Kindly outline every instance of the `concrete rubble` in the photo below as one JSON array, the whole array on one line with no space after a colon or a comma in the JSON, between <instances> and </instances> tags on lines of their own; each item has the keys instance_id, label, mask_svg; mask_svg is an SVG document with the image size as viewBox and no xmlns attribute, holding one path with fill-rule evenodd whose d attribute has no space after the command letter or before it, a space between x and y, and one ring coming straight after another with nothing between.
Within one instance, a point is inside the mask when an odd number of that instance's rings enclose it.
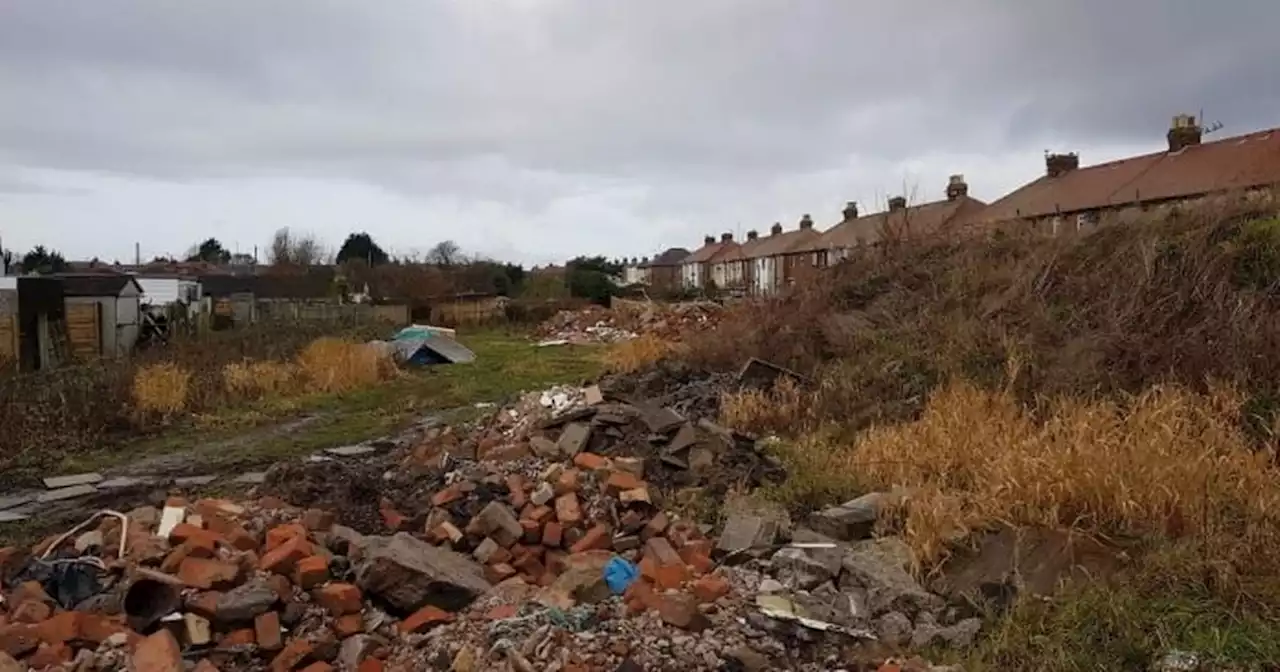
<instances>
[{"instance_id":1,"label":"concrete rubble","mask_svg":"<svg viewBox=\"0 0 1280 672\"><path fill-rule=\"evenodd\" d=\"M279 466L243 500L177 498L117 515L106 512L83 527L26 548L0 549L5 614L0 622L0 669L179 671L184 670L358 670L527 670L576 672L627 670L873 670L888 653L927 646L967 646L981 624L920 586L911 573L909 552L894 539L834 539L770 513L725 506L719 531L683 514L682 503L699 494L723 505L730 488L775 483L785 474L752 440L687 412L696 402L677 408L620 399L608 389L557 388L523 396L474 426L423 426L410 443L373 457L383 470L372 476L341 462L300 460ZM864 516L841 513L835 530L865 526ZM56 567L81 567L92 580L75 582Z\"/></svg>"},{"instance_id":2,"label":"concrete rubble","mask_svg":"<svg viewBox=\"0 0 1280 672\"><path fill-rule=\"evenodd\" d=\"M708 301L673 303L660 303L615 299L611 308L594 305L578 310L561 311L540 326L538 336L541 342L548 344L614 343L634 339L641 335L650 335L660 338L677 340L690 330L714 326L722 311L720 304Z\"/></svg>"}]
</instances>

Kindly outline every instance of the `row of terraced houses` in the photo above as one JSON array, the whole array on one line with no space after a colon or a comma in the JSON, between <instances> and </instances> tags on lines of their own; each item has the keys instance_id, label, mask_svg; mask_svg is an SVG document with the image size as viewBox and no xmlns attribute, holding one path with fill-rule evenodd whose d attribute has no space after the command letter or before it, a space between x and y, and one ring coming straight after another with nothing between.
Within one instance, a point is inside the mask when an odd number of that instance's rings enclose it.
<instances>
[{"instance_id":1,"label":"row of terraced houses","mask_svg":"<svg viewBox=\"0 0 1280 672\"><path fill-rule=\"evenodd\" d=\"M764 235L752 229L743 240L735 240L732 233L705 237L702 245L694 250L672 248L652 258L630 260L624 270L624 282L645 284L661 291L719 290L739 294L768 294L791 283L804 268L821 268L838 262L857 246L875 245L893 236L957 235L1009 226L1024 226L1055 235L1135 220L1152 210L1221 194L1270 195L1280 182L1280 128L1205 142L1203 128L1193 115L1177 115L1166 132L1167 150L1081 168L1078 153L1045 154L1045 174L989 204L971 197L963 175L953 175L946 184L943 199L910 205L902 195L888 199L886 210L860 214L857 202L846 203L839 221L821 231L806 213L790 231L778 222Z\"/></svg>"}]
</instances>

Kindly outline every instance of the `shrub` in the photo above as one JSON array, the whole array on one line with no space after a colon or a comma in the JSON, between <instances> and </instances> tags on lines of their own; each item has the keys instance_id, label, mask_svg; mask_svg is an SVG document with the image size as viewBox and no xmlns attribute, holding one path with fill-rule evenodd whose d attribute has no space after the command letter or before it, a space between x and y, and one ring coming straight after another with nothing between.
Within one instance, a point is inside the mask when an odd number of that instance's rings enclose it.
<instances>
[{"instance_id":1,"label":"shrub","mask_svg":"<svg viewBox=\"0 0 1280 672\"><path fill-rule=\"evenodd\" d=\"M133 395L136 407L141 413L156 414L167 418L186 409L191 377L191 372L173 363L166 362L140 368L134 378Z\"/></svg>"},{"instance_id":2,"label":"shrub","mask_svg":"<svg viewBox=\"0 0 1280 672\"><path fill-rule=\"evenodd\" d=\"M289 364L272 361L262 361L256 362L247 361L239 363L232 363L225 366L222 371L225 386L228 392L237 397L255 398L285 393L290 389L294 380L295 371Z\"/></svg>"},{"instance_id":3,"label":"shrub","mask_svg":"<svg viewBox=\"0 0 1280 672\"><path fill-rule=\"evenodd\" d=\"M647 334L613 344L603 354L606 370L617 373L629 373L645 369L670 356L678 355L681 351L681 346L669 340L654 335Z\"/></svg>"}]
</instances>

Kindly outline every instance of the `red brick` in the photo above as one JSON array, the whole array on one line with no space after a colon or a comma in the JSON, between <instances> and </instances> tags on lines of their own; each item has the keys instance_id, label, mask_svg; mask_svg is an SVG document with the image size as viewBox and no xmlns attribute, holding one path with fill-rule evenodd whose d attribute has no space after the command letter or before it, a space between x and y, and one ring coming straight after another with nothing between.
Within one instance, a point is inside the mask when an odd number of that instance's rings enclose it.
<instances>
[{"instance_id":1,"label":"red brick","mask_svg":"<svg viewBox=\"0 0 1280 672\"><path fill-rule=\"evenodd\" d=\"M186 600L186 606L187 610L207 618L212 619L216 614L217 609L216 606L223 593L216 591L208 591L202 592Z\"/></svg>"},{"instance_id":2,"label":"red brick","mask_svg":"<svg viewBox=\"0 0 1280 672\"><path fill-rule=\"evenodd\" d=\"M501 620L514 617L518 611L516 605L506 604L502 604L494 607L487 611L483 617L487 620Z\"/></svg>"},{"instance_id":3,"label":"red brick","mask_svg":"<svg viewBox=\"0 0 1280 672\"><path fill-rule=\"evenodd\" d=\"M268 651L274 651L280 649L283 644L279 616L276 611L268 611L255 617L254 622L255 639L259 647Z\"/></svg>"},{"instance_id":4,"label":"red brick","mask_svg":"<svg viewBox=\"0 0 1280 672\"><path fill-rule=\"evenodd\" d=\"M215 548L217 544L225 541L221 534L184 522L179 524L170 532L169 541L173 544L183 544L194 540L197 545L204 546L211 550Z\"/></svg>"},{"instance_id":5,"label":"red brick","mask_svg":"<svg viewBox=\"0 0 1280 672\"><path fill-rule=\"evenodd\" d=\"M262 557L258 565L261 570L286 575L291 574L299 562L311 554L312 550L310 542L303 536L294 536L268 552Z\"/></svg>"},{"instance_id":6,"label":"red brick","mask_svg":"<svg viewBox=\"0 0 1280 672\"><path fill-rule=\"evenodd\" d=\"M179 644L170 631L162 629L141 641L135 649L132 658L132 669L136 672L182 672L184 668Z\"/></svg>"},{"instance_id":7,"label":"red brick","mask_svg":"<svg viewBox=\"0 0 1280 672\"><path fill-rule=\"evenodd\" d=\"M53 600L47 593L38 581L28 580L19 584L9 596L9 600L16 603L30 599L52 604Z\"/></svg>"},{"instance_id":8,"label":"red brick","mask_svg":"<svg viewBox=\"0 0 1280 672\"><path fill-rule=\"evenodd\" d=\"M294 669L314 651L314 645L305 639L294 638L272 659L271 666L272 672L288 672Z\"/></svg>"},{"instance_id":9,"label":"red brick","mask_svg":"<svg viewBox=\"0 0 1280 672\"><path fill-rule=\"evenodd\" d=\"M302 521L303 526L312 531L328 531L334 524L335 516L333 512L316 508L312 508L305 511Z\"/></svg>"},{"instance_id":10,"label":"red brick","mask_svg":"<svg viewBox=\"0 0 1280 672\"><path fill-rule=\"evenodd\" d=\"M548 506L535 506L525 517L530 520L541 523L547 521L554 514L554 510Z\"/></svg>"},{"instance_id":11,"label":"red brick","mask_svg":"<svg viewBox=\"0 0 1280 672\"><path fill-rule=\"evenodd\" d=\"M317 661L303 668L300 672L330 672L334 669L332 665L326 662L321 661Z\"/></svg>"},{"instance_id":12,"label":"red brick","mask_svg":"<svg viewBox=\"0 0 1280 672\"><path fill-rule=\"evenodd\" d=\"M411 615L399 624L399 629L405 633L417 633L428 629L432 626L454 621L453 615L435 606L427 605Z\"/></svg>"},{"instance_id":13,"label":"red brick","mask_svg":"<svg viewBox=\"0 0 1280 672\"><path fill-rule=\"evenodd\" d=\"M576 496L572 491L556 498L555 503L556 516L558 521L567 527L578 524L582 519L581 509Z\"/></svg>"},{"instance_id":14,"label":"red brick","mask_svg":"<svg viewBox=\"0 0 1280 672\"><path fill-rule=\"evenodd\" d=\"M42 643L26 662L32 669L43 669L61 665L70 662L72 658L72 650L68 645L61 643L52 645Z\"/></svg>"},{"instance_id":15,"label":"red brick","mask_svg":"<svg viewBox=\"0 0 1280 672\"><path fill-rule=\"evenodd\" d=\"M659 564L656 568L654 582L657 587L662 590L672 590L677 589L687 581L689 577L689 572L687 567L681 563L674 564Z\"/></svg>"},{"instance_id":16,"label":"red brick","mask_svg":"<svg viewBox=\"0 0 1280 672\"><path fill-rule=\"evenodd\" d=\"M389 530L396 531L401 530L408 521L407 517L396 509L391 501L385 498L380 503L379 512L383 520L384 524Z\"/></svg>"},{"instance_id":17,"label":"red brick","mask_svg":"<svg viewBox=\"0 0 1280 672\"><path fill-rule=\"evenodd\" d=\"M526 486L524 478L518 474L514 474L506 477L506 484L510 493L510 503L513 508L518 509L522 508L527 503Z\"/></svg>"},{"instance_id":18,"label":"red brick","mask_svg":"<svg viewBox=\"0 0 1280 672\"><path fill-rule=\"evenodd\" d=\"M362 615L358 613L351 613L334 619L333 624L334 631L338 638L343 639L359 633L363 632L364 628Z\"/></svg>"},{"instance_id":19,"label":"red brick","mask_svg":"<svg viewBox=\"0 0 1280 672\"><path fill-rule=\"evenodd\" d=\"M609 548L611 539L609 531L607 527L601 524L597 524L587 531L585 535L569 549L571 553L579 553L591 550L600 550Z\"/></svg>"},{"instance_id":20,"label":"red brick","mask_svg":"<svg viewBox=\"0 0 1280 672\"><path fill-rule=\"evenodd\" d=\"M241 568L238 564L212 559L187 557L182 562L178 571L178 577L185 584L190 587L208 590L214 588L223 589L233 587L239 583L241 575Z\"/></svg>"},{"instance_id":21,"label":"red brick","mask_svg":"<svg viewBox=\"0 0 1280 672\"><path fill-rule=\"evenodd\" d=\"M293 594L293 586L289 579L282 575L274 574L265 580L282 602L289 602Z\"/></svg>"},{"instance_id":22,"label":"red brick","mask_svg":"<svg viewBox=\"0 0 1280 672\"><path fill-rule=\"evenodd\" d=\"M548 551L545 556L545 565L548 571L548 574L557 576L565 571L568 561L568 554L561 551Z\"/></svg>"},{"instance_id":23,"label":"red brick","mask_svg":"<svg viewBox=\"0 0 1280 672\"><path fill-rule=\"evenodd\" d=\"M510 565L506 563L497 563L484 566L484 573L486 580L492 584L496 584L513 576L518 572Z\"/></svg>"},{"instance_id":24,"label":"red brick","mask_svg":"<svg viewBox=\"0 0 1280 672\"><path fill-rule=\"evenodd\" d=\"M218 667L207 658L199 661L193 671L194 672L219 672Z\"/></svg>"},{"instance_id":25,"label":"red brick","mask_svg":"<svg viewBox=\"0 0 1280 672\"><path fill-rule=\"evenodd\" d=\"M384 668L384 663L380 660L376 658L367 658L358 665L356 672L383 672Z\"/></svg>"},{"instance_id":26,"label":"red brick","mask_svg":"<svg viewBox=\"0 0 1280 672\"><path fill-rule=\"evenodd\" d=\"M433 506L442 507L459 500L464 496L460 484L455 483L446 488L436 492L431 498L431 502Z\"/></svg>"},{"instance_id":27,"label":"red brick","mask_svg":"<svg viewBox=\"0 0 1280 672\"><path fill-rule=\"evenodd\" d=\"M605 485L605 489L607 493L614 494L624 491L644 487L645 483L640 479L632 474L620 471L615 471L610 473L609 477Z\"/></svg>"},{"instance_id":28,"label":"red brick","mask_svg":"<svg viewBox=\"0 0 1280 672\"><path fill-rule=\"evenodd\" d=\"M700 578L693 583L691 587L691 591L696 598L701 602L712 602L726 595L730 592L730 587L727 581L722 577L715 575L707 575Z\"/></svg>"},{"instance_id":29,"label":"red brick","mask_svg":"<svg viewBox=\"0 0 1280 672\"><path fill-rule=\"evenodd\" d=\"M706 574L714 569L715 563L711 560L709 552L709 543L704 540L688 544L680 549L679 554L683 562L696 574Z\"/></svg>"},{"instance_id":30,"label":"red brick","mask_svg":"<svg viewBox=\"0 0 1280 672\"><path fill-rule=\"evenodd\" d=\"M520 520L524 533L522 538L525 543L534 544L540 543L542 535L542 526L535 521L527 520Z\"/></svg>"},{"instance_id":31,"label":"red brick","mask_svg":"<svg viewBox=\"0 0 1280 672\"><path fill-rule=\"evenodd\" d=\"M10 613L10 619L16 622L33 624L41 622L49 618L53 614L53 609L48 603L33 599L27 599L18 604Z\"/></svg>"},{"instance_id":32,"label":"red brick","mask_svg":"<svg viewBox=\"0 0 1280 672\"><path fill-rule=\"evenodd\" d=\"M25 624L11 624L0 628L0 649L16 658L21 658L36 648L40 643L40 638L36 626Z\"/></svg>"},{"instance_id":33,"label":"red brick","mask_svg":"<svg viewBox=\"0 0 1280 672\"><path fill-rule=\"evenodd\" d=\"M325 582L328 578L328 562L326 558L321 556L310 556L298 561L295 573L294 582L304 590L308 590Z\"/></svg>"},{"instance_id":34,"label":"red brick","mask_svg":"<svg viewBox=\"0 0 1280 672\"><path fill-rule=\"evenodd\" d=\"M438 543L447 542L454 544L458 543L464 536L462 532L452 523L447 521L439 524L431 533L432 539Z\"/></svg>"},{"instance_id":35,"label":"red brick","mask_svg":"<svg viewBox=\"0 0 1280 672\"><path fill-rule=\"evenodd\" d=\"M591 472L607 469L609 465L609 460L602 456L588 452L579 452L573 459L573 464L582 469Z\"/></svg>"},{"instance_id":36,"label":"red brick","mask_svg":"<svg viewBox=\"0 0 1280 672\"><path fill-rule=\"evenodd\" d=\"M695 523L686 520L682 520L670 524L666 532L666 536L675 547L679 548L684 546L691 542L704 538L702 534Z\"/></svg>"},{"instance_id":37,"label":"red brick","mask_svg":"<svg viewBox=\"0 0 1280 672\"><path fill-rule=\"evenodd\" d=\"M231 648L231 647L248 645L256 643L256 634L254 629L245 628L229 632L220 639L218 643L219 648Z\"/></svg>"},{"instance_id":38,"label":"red brick","mask_svg":"<svg viewBox=\"0 0 1280 672\"><path fill-rule=\"evenodd\" d=\"M336 616L360 612L362 608L362 595L360 590L357 586L346 583L330 583L314 591L313 596L316 602Z\"/></svg>"},{"instance_id":39,"label":"red brick","mask_svg":"<svg viewBox=\"0 0 1280 672\"><path fill-rule=\"evenodd\" d=\"M563 541L563 526L558 522L553 521L547 523L543 529L542 534L542 544L551 548L556 548L560 547Z\"/></svg>"},{"instance_id":40,"label":"red brick","mask_svg":"<svg viewBox=\"0 0 1280 672\"><path fill-rule=\"evenodd\" d=\"M566 469L560 473L554 484L554 491L556 495L563 495L577 492L580 487L580 473L575 469Z\"/></svg>"},{"instance_id":41,"label":"red brick","mask_svg":"<svg viewBox=\"0 0 1280 672\"><path fill-rule=\"evenodd\" d=\"M67 642L76 639L80 636L81 624L84 614L80 612L62 611L36 625L36 633L41 641L50 644Z\"/></svg>"},{"instance_id":42,"label":"red brick","mask_svg":"<svg viewBox=\"0 0 1280 672\"><path fill-rule=\"evenodd\" d=\"M83 613L79 619L77 640L90 643L99 644L118 633L125 633L131 642L141 639L141 636L131 630L123 621L122 617L93 613Z\"/></svg>"},{"instance_id":43,"label":"red brick","mask_svg":"<svg viewBox=\"0 0 1280 672\"><path fill-rule=\"evenodd\" d=\"M537 583L546 572L546 568L535 555L529 555L514 564L513 568L525 574L531 579L533 583Z\"/></svg>"},{"instance_id":44,"label":"red brick","mask_svg":"<svg viewBox=\"0 0 1280 672\"><path fill-rule=\"evenodd\" d=\"M225 535L228 544L234 548L241 551L256 551L260 548L257 539L243 528L236 527L223 534Z\"/></svg>"},{"instance_id":45,"label":"red brick","mask_svg":"<svg viewBox=\"0 0 1280 672\"><path fill-rule=\"evenodd\" d=\"M513 558L513 554L510 550L499 547L488 557L488 564L495 564L510 563Z\"/></svg>"},{"instance_id":46,"label":"red brick","mask_svg":"<svg viewBox=\"0 0 1280 672\"><path fill-rule=\"evenodd\" d=\"M299 537L307 537L307 529L298 523L289 523L274 527L267 532L266 536L265 547L268 552L274 550L292 539Z\"/></svg>"}]
</instances>

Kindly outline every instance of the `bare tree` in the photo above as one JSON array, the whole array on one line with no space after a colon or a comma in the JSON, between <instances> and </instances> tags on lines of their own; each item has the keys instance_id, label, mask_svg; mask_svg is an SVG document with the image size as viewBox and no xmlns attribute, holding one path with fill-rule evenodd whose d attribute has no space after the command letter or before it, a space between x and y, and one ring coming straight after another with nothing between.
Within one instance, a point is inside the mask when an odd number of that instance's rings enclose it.
<instances>
[{"instance_id":1,"label":"bare tree","mask_svg":"<svg viewBox=\"0 0 1280 672\"><path fill-rule=\"evenodd\" d=\"M283 227L275 232L268 251L269 261L272 265L286 265L309 266L322 262L325 255L324 249L316 237L311 233L295 234L287 227Z\"/></svg>"},{"instance_id":2,"label":"bare tree","mask_svg":"<svg viewBox=\"0 0 1280 672\"><path fill-rule=\"evenodd\" d=\"M427 254L426 261L431 264L437 265L443 267L450 267L462 262L463 260L460 248L453 240L445 240L434 246Z\"/></svg>"}]
</instances>

